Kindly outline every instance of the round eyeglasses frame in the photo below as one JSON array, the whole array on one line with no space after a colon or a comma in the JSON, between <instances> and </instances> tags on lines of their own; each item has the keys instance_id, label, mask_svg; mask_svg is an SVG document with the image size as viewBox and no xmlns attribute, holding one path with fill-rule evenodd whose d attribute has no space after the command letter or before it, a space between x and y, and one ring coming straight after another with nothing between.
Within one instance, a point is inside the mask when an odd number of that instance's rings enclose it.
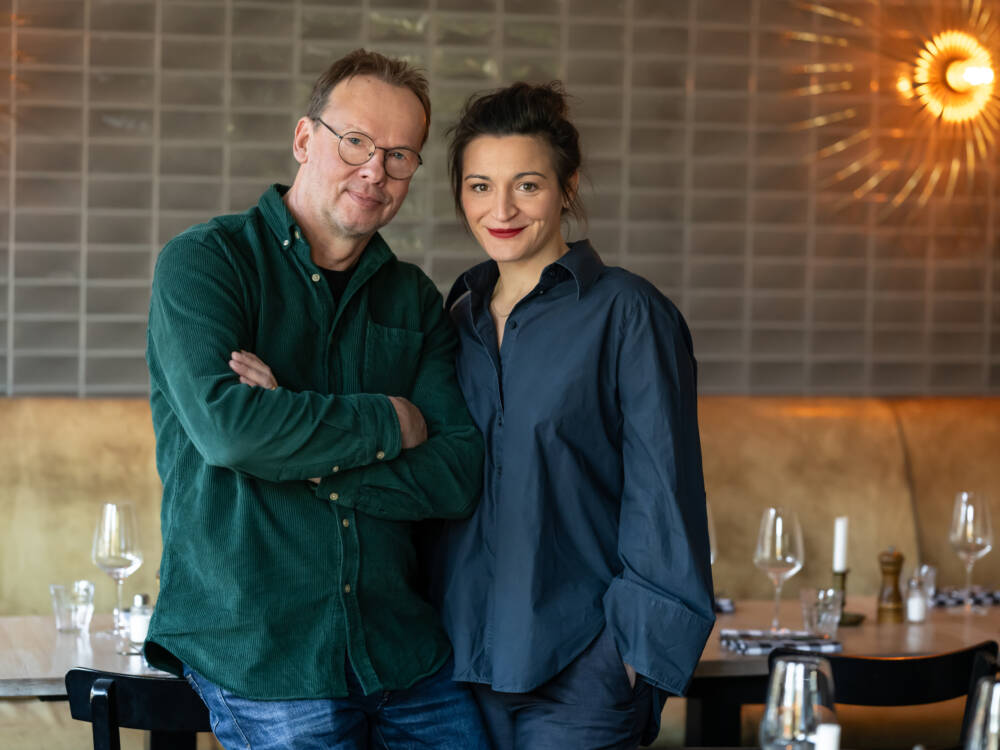
<instances>
[{"instance_id":1,"label":"round eyeglasses frame","mask_svg":"<svg viewBox=\"0 0 1000 750\"><path fill-rule=\"evenodd\" d=\"M377 150L382 150L385 155L383 159L383 166L388 177L399 180L410 179L422 163L422 158L419 153L407 147L380 147L376 145L371 137L364 133L357 131L350 131L341 135L321 118L313 118L339 139L338 154L344 162L353 166L359 166L371 160ZM344 139L353 135L368 144L367 149L368 156L360 161L353 161L345 155ZM400 175L391 173L390 164L395 171L397 164L408 166L408 162L402 161L397 162L388 160L389 151L402 151L410 153L416 157L418 163L406 174Z\"/></svg>"}]
</instances>

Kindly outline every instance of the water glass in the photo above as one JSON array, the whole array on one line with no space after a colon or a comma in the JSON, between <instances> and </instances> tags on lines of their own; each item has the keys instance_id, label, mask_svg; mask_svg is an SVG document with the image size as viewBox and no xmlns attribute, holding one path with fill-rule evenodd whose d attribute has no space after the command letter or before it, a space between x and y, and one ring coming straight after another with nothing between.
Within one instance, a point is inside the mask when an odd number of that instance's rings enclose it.
<instances>
[{"instance_id":1,"label":"water glass","mask_svg":"<svg viewBox=\"0 0 1000 750\"><path fill-rule=\"evenodd\" d=\"M984 677L978 683L975 691L971 724L963 750L1000 750L1000 684L995 677Z\"/></svg>"},{"instance_id":2,"label":"water glass","mask_svg":"<svg viewBox=\"0 0 1000 750\"><path fill-rule=\"evenodd\" d=\"M828 661L818 656L797 655L777 658L774 662L769 680L765 709L759 732L759 741L763 750L811 750L815 747L820 724L836 723L834 708L834 687L831 669Z\"/></svg>"},{"instance_id":3,"label":"water glass","mask_svg":"<svg viewBox=\"0 0 1000 750\"><path fill-rule=\"evenodd\" d=\"M823 589L805 588L800 591L800 600L802 608L804 629L809 633L823 637L832 639L836 637L843 604L843 592L830 588Z\"/></svg>"},{"instance_id":4,"label":"water glass","mask_svg":"<svg viewBox=\"0 0 1000 750\"><path fill-rule=\"evenodd\" d=\"M50 593L57 630L61 632L84 632L88 631L94 609L94 584L87 580L79 580L67 585L59 584L50 585Z\"/></svg>"}]
</instances>

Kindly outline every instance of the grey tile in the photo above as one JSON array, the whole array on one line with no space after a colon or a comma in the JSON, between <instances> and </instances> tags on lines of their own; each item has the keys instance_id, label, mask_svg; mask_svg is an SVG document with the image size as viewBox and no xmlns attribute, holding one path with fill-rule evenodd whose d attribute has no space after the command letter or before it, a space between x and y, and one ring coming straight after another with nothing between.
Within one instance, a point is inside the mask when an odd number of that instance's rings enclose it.
<instances>
[{"instance_id":1,"label":"grey tile","mask_svg":"<svg viewBox=\"0 0 1000 750\"><path fill-rule=\"evenodd\" d=\"M924 320L924 301L922 296L897 297L887 297L883 296L874 300L873 307L873 320L876 326L887 324L899 324L918 325Z\"/></svg>"},{"instance_id":2,"label":"grey tile","mask_svg":"<svg viewBox=\"0 0 1000 750\"><path fill-rule=\"evenodd\" d=\"M802 157L812 157L815 151L810 133L789 132L783 130L772 132L758 132L753 135L754 153L758 156L772 158L782 158L794 163L801 163Z\"/></svg>"},{"instance_id":3,"label":"grey tile","mask_svg":"<svg viewBox=\"0 0 1000 750\"><path fill-rule=\"evenodd\" d=\"M751 299L751 320L755 323L796 323L803 322L805 318L805 312L804 297L797 295L771 296L759 293Z\"/></svg>"},{"instance_id":4,"label":"grey tile","mask_svg":"<svg viewBox=\"0 0 1000 750\"><path fill-rule=\"evenodd\" d=\"M752 270L751 285L755 290L804 290L805 284L805 268L802 262L789 263L779 263L773 262L763 263L759 262L754 265Z\"/></svg>"},{"instance_id":5,"label":"grey tile","mask_svg":"<svg viewBox=\"0 0 1000 750\"><path fill-rule=\"evenodd\" d=\"M864 258L866 254L867 242L867 237L863 234L852 232L825 232L818 233L815 239L815 253L817 257L838 258L848 259L853 258Z\"/></svg>"},{"instance_id":6,"label":"grey tile","mask_svg":"<svg viewBox=\"0 0 1000 750\"><path fill-rule=\"evenodd\" d=\"M169 182L163 181L160 186L159 204L161 209L172 210L204 211L207 217L223 209L222 198L222 182Z\"/></svg>"},{"instance_id":7,"label":"grey tile","mask_svg":"<svg viewBox=\"0 0 1000 750\"><path fill-rule=\"evenodd\" d=\"M78 208L81 203L81 183L79 178L35 177L19 177L15 183L15 203L18 208L24 207L39 208Z\"/></svg>"},{"instance_id":8,"label":"grey tile","mask_svg":"<svg viewBox=\"0 0 1000 750\"><path fill-rule=\"evenodd\" d=\"M36 142L26 142L20 139L16 145L16 153L17 167L19 171L47 172L78 172L82 165L82 147L80 143Z\"/></svg>"},{"instance_id":9,"label":"grey tile","mask_svg":"<svg viewBox=\"0 0 1000 750\"><path fill-rule=\"evenodd\" d=\"M505 80L518 80L536 83L544 83L557 78L564 77L561 72L559 61L557 55L535 55L519 53L510 53L505 56L502 74Z\"/></svg>"},{"instance_id":10,"label":"grey tile","mask_svg":"<svg viewBox=\"0 0 1000 750\"><path fill-rule=\"evenodd\" d=\"M668 27L644 23L635 25L632 38L633 52L637 54L662 54L666 52L677 55L683 55L687 52L689 45L689 34L688 29L681 27Z\"/></svg>"},{"instance_id":11,"label":"grey tile","mask_svg":"<svg viewBox=\"0 0 1000 750\"><path fill-rule=\"evenodd\" d=\"M877 330L873 333L872 346L875 356L879 358L900 357L922 357L927 354L928 338L925 332L918 328L913 329Z\"/></svg>"},{"instance_id":12,"label":"grey tile","mask_svg":"<svg viewBox=\"0 0 1000 750\"><path fill-rule=\"evenodd\" d=\"M818 290L831 291L852 291L859 292L867 289L868 269L863 263L852 262L816 262L813 271L813 287Z\"/></svg>"},{"instance_id":13,"label":"grey tile","mask_svg":"<svg viewBox=\"0 0 1000 750\"><path fill-rule=\"evenodd\" d=\"M231 152L230 175L240 177L259 177L270 180L288 181L295 173L297 166L291 154L290 146L270 148L264 147L233 148Z\"/></svg>"},{"instance_id":14,"label":"grey tile","mask_svg":"<svg viewBox=\"0 0 1000 750\"><path fill-rule=\"evenodd\" d=\"M152 238L152 217L146 213L134 216L104 215L98 212L91 211L88 219L87 238L90 243L106 245L141 245L149 243Z\"/></svg>"},{"instance_id":15,"label":"grey tile","mask_svg":"<svg viewBox=\"0 0 1000 750\"><path fill-rule=\"evenodd\" d=\"M82 109L77 107L41 106L24 105L18 107L16 117L17 134L63 139L69 139L80 138L82 131Z\"/></svg>"},{"instance_id":16,"label":"grey tile","mask_svg":"<svg viewBox=\"0 0 1000 750\"><path fill-rule=\"evenodd\" d=\"M951 330L937 330L932 334L930 351L934 358L956 356L975 357L985 353L987 341L985 331Z\"/></svg>"},{"instance_id":17,"label":"grey tile","mask_svg":"<svg viewBox=\"0 0 1000 750\"><path fill-rule=\"evenodd\" d=\"M223 76L188 75L173 73L164 73L161 77L160 102L164 105L186 105L216 107L222 107L224 103L224 88L225 82Z\"/></svg>"},{"instance_id":18,"label":"grey tile","mask_svg":"<svg viewBox=\"0 0 1000 750\"><path fill-rule=\"evenodd\" d=\"M685 21L689 20L691 0L671 0L667 2L660 0L636 0L634 6L634 14L636 19L642 20Z\"/></svg>"},{"instance_id":19,"label":"grey tile","mask_svg":"<svg viewBox=\"0 0 1000 750\"><path fill-rule=\"evenodd\" d=\"M19 4L17 15L17 22L20 27L32 29L81 29L84 25L84 6L82 2L71 0L31 0L30 4L23 2Z\"/></svg>"},{"instance_id":20,"label":"grey tile","mask_svg":"<svg viewBox=\"0 0 1000 750\"><path fill-rule=\"evenodd\" d=\"M625 27L619 23L596 23L594 24L570 24L568 31L568 46L571 53L580 54L585 54L589 52L623 52L625 42Z\"/></svg>"},{"instance_id":21,"label":"grey tile","mask_svg":"<svg viewBox=\"0 0 1000 750\"><path fill-rule=\"evenodd\" d=\"M670 221L683 219L684 198L681 194L659 193L657 194L646 194L632 195L628 202L628 217L632 220Z\"/></svg>"},{"instance_id":22,"label":"grey tile","mask_svg":"<svg viewBox=\"0 0 1000 750\"><path fill-rule=\"evenodd\" d=\"M696 34L695 41L695 50L697 55L702 56L749 57L751 34L747 31L724 30L709 28L699 28Z\"/></svg>"},{"instance_id":23,"label":"grey tile","mask_svg":"<svg viewBox=\"0 0 1000 750\"><path fill-rule=\"evenodd\" d=\"M859 359L863 358L866 348L866 336L863 329L841 330L837 329L833 330L813 329L810 334L810 347L813 353L818 356L835 356L854 357Z\"/></svg>"},{"instance_id":24,"label":"grey tile","mask_svg":"<svg viewBox=\"0 0 1000 750\"><path fill-rule=\"evenodd\" d=\"M165 34L224 36L226 29L225 7L200 4L202 5L174 5L168 4L163 7L161 32ZM235 20L244 9L234 10L234 28Z\"/></svg>"},{"instance_id":25,"label":"grey tile","mask_svg":"<svg viewBox=\"0 0 1000 750\"><path fill-rule=\"evenodd\" d=\"M742 96L732 96L724 97L699 94L694 101L694 121L699 124L705 123L726 124L732 125L749 121L749 98Z\"/></svg>"},{"instance_id":26,"label":"grey tile","mask_svg":"<svg viewBox=\"0 0 1000 750\"><path fill-rule=\"evenodd\" d=\"M634 120L683 121L686 116L687 108L687 98L678 93L660 92L635 92L632 97L631 106L631 115ZM615 97L620 102L620 95L614 94L605 94L606 97ZM606 110L612 112L621 111L620 104L617 108ZM592 98L594 94L588 94L586 98Z\"/></svg>"},{"instance_id":27,"label":"grey tile","mask_svg":"<svg viewBox=\"0 0 1000 750\"><path fill-rule=\"evenodd\" d=\"M56 214L35 214L19 210L15 227L15 241L20 242L55 243L74 243L79 242L81 229L81 219L79 213Z\"/></svg>"},{"instance_id":28,"label":"grey tile","mask_svg":"<svg viewBox=\"0 0 1000 750\"><path fill-rule=\"evenodd\" d=\"M233 211L241 212L251 206L256 205L261 195L270 183L274 181L273 176L266 179L261 179L260 181L251 183L239 182L232 184L230 188L230 202L227 209Z\"/></svg>"},{"instance_id":29,"label":"grey tile","mask_svg":"<svg viewBox=\"0 0 1000 750\"><path fill-rule=\"evenodd\" d=\"M487 81L496 80L499 68L496 59L486 51L479 53L457 52L446 49L438 48L433 51L431 68L433 73L445 79Z\"/></svg>"},{"instance_id":30,"label":"grey tile","mask_svg":"<svg viewBox=\"0 0 1000 750\"><path fill-rule=\"evenodd\" d=\"M932 307L932 320L938 325L960 324L967 325L975 325L983 323L986 319L985 314L985 301L981 299L938 299L933 300Z\"/></svg>"},{"instance_id":31,"label":"grey tile","mask_svg":"<svg viewBox=\"0 0 1000 750\"><path fill-rule=\"evenodd\" d=\"M730 260L722 261L691 261L689 275L689 286L693 289L743 289L745 277L745 268L743 262Z\"/></svg>"},{"instance_id":32,"label":"grey tile","mask_svg":"<svg viewBox=\"0 0 1000 750\"><path fill-rule=\"evenodd\" d=\"M152 268L149 254L135 251L119 251L97 250L92 249L88 252L87 269L87 280L111 280L134 281L139 280L146 282L150 281ZM88 340L88 346L95 345Z\"/></svg>"},{"instance_id":33,"label":"grey tile","mask_svg":"<svg viewBox=\"0 0 1000 750\"><path fill-rule=\"evenodd\" d=\"M411 9L427 9L431 0L369 0L371 7L376 8Z\"/></svg>"},{"instance_id":34,"label":"grey tile","mask_svg":"<svg viewBox=\"0 0 1000 750\"><path fill-rule=\"evenodd\" d=\"M710 196L697 195L691 199L691 221L696 222L740 222L746 220L746 195L731 196L715 195Z\"/></svg>"},{"instance_id":35,"label":"grey tile","mask_svg":"<svg viewBox=\"0 0 1000 750\"><path fill-rule=\"evenodd\" d=\"M15 91L19 102L42 101L59 101L74 105L82 100L82 74L75 72L25 70L17 74L15 82Z\"/></svg>"},{"instance_id":36,"label":"grey tile","mask_svg":"<svg viewBox=\"0 0 1000 750\"><path fill-rule=\"evenodd\" d=\"M77 285L60 285L32 286L18 284L14 285L14 308L15 316L28 313L65 314L74 315L79 312L79 299L80 291Z\"/></svg>"},{"instance_id":37,"label":"grey tile","mask_svg":"<svg viewBox=\"0 0 1000 750\"><path fill-rule=\"evenodd\" d=\"M159 173L163 175L178 175L211 176L219 174L223 167L223 146L173 145L165 145L161 147Z\"/></svg>"},{"instance_id":38,"label":"grey tile","mask_svg":"<svg viewBox=\"0 0 1000 750\"><path fill-rule=\"evenodd\" d=\"M805 256L808 243L807 233L803 230L775 229L755 229L753 233L753 253L755 258L792 257L801 257Z\"/></svg>"},{"instance_id":39,"label":"grey tile","mask_svg":"<svg viewBox=\"0 0 1000 750\"><path fill-rule=\"evenodd\" d=\"M210 141L221 139L225 132L225 119L223 114L217 112L173 111L165 110L160 113L161 138L170 140L174 139Z\"/></svg>"},{"instance_id":40,"label":"grey tile","mask_svg":"<svg viewBox=\"0 0 1000 750\"><path fill-rule=\"evenodd\" d=\"M558 15L560 12L561 0L504 0L504 4L503 8L506 13L519 14L539 14Z\"/></svg>"},{"instance_id":41,"label":"grey tile","mask_svg":"<svg viewBox=\"0 0 1000 750\"><path fill-rule=\"evenodd\" d=\"M755 329L750 331L750 346L751 356L755 358L778 355L792 356L793 355L804 355L806 338L804 329Z\"/></svg>"},{"instance_id":42,"label":"grey tile","mask_svg":"<svg viewBox=\"0 0 1000 750\"><path fill-rule=\"evenodd\" d=\"M89 321L86 326L87 345L89 349L117 349L128 348L141 349L145 347L146 323L139 322Z\"/></svg>"},{"instance_id":43,"label":"grey tile","mask_svg":"<svg viewBox=\"0 0 1000 750\"><path fill-rule=\"evenodd\" d=\"M866 374L864 362L835 362L816 362L812 364L809 374L809 384L814 388L830 392L860 393L864 390Z\"/></svg>"},{"instance_id":44,"label":"grey tile","mask_svg":"<svg viewBox=\"0 0 1000 750\"><path fill-rule=\"evenodd\" d=\"M620 18L626 13L626 0L569 0L568 9L571 18L590 17Z\"/></svg>"},{"instance_id":45,"label":"grey tile","mask_svg":"<svg viewBox=\"0 0 1000 750\"><path fill-rule=\"evenodd\" d=\"M757 195L753 197L752 208L752 218L754 222L770 224L803 224L807 222L809 211L809 200L807 196L793 197L774 197Z\"/></svg>"},{"instance_id":46,"label":"grey tile","mask_svg":"<svg viewBox=\"0 0 1000 750\"><path fill-rule=\"evenodd\" d=\"M645 226L641 225L630 225L627 232L627 244L630 252L644 253L656 251L666 254L680 254L683 250L683 233L679 225L651 224ZM608 244L606 249L610 249L614 245Z\"/></svg>"},{"instance_id":47,"label":"grey tile","mask_svg":"<svg viewBox=\"0 0 1000 750\"><path fill-rule=\"evenodd\" d=\"M938 265L934 268L933 279L933 290L940 292L976 292L985 293L987 277L984 268L975 266L965 267L957 266L953 267Z\"/></svg>"},{"instance_id":48,"label":"grey tile","mask_svg":"<svg viewBox=\"0 0 1000 750\"><path fill-rule=\"evenodd\" d=\"M67 250L21 249L15 254L15 264L14 273L17 280L32 279L40 279L70 281L79 281L81 256L77 249Z\"/></svg>"},{"instance_id":49,"label":"grey tile","mask_svg":"<svg viewBox=\"0 0 1000 750\"><path fill-rule=\"evenodd\" d=\"M148 286L102 286L88 285L87 292L86 308L88 314L107 314L144 315L148 313L150 291Z\"/></svg>"},{"instance_id":50,"label":"grey tile","mask_svg":"<svg viewBox=\"0 0 1000 750\"><path fill-rule=\"evenodd\" d=\"M758 164L755 169L754 180L754 188L758 190L793 191L807 192L810 186L810 180L809 167L804 165L786 165Z\"/></svg>"},{"instance_id":51,"label":"grey tile","mask_svg":"<svg viewBox=\"0 0 1000 750\"><path fill-rule=\"evenodd\" d=\"M686 63L682 60L657 60L637 58L632 61L632 86L680 89L685 87L687 72Z\"/></svg>"},{"instance_id":52,"label":"grey tile","mask_svg":"<svg viewBox=\"0 0 1000 750\"><path fill-rule=\"evenodd\" d=\"M699 359L698 376L698 388L700 394L738 394L747 392L747 363L732 359L705 361Z\"/></svg>"},{"instance_id":53,"label":"grey tile","mask_svg":"<svg viewBox=\"0 0 1000 750\"><path fill-rule=\"evenodd\" d=\"M361 12L353 10L328 10L309 7L304 7L302 13L302 38L309 40L318 39L341 40L360 40L362 25Z\"/></svg>"},{"instance_id":54,"label":"grey tile","mask_svg":"<svg viewBox=\"0 0 1000 750\"><path fill-rule=\"evenodd\" d=\"M987 371L983 364L933 363L930 368L930 386L935 389L940 389L945 391L956 390L962 392L980 392L986 381Z\"/></svg>"},{"instance_id":55,"label":"grey tile","mask_svg":"<svg viewBox=\"0 0 1000 750\"><path fill-rule=\"evenodd\" d=\"M155 231L155 240L158 245L163 245L180 233L193 225L206 221L211 217L202 212L172 212L170 213L161 213Z\"/></svg>"},{"instance_id":56,"label":"grey tile","mask_svg":"<svg viewBox=\"0 0 1000 750\"><path fill-rule=\"evenodd\" d=\"M734 321L742 322L744 318L744 302L742 293L727 290L723 293L714 293L691 290L686 296L685 316L692 322L706 323L710 322L717 323Z\"/></svg>"},{"instance_id":57,"label":"grey tile","mask_svg":"<svg viewBox=\"0 0 1000 750\"><path fill-rule=\"evenodd\" d=\"M153 68L155 46L150 38L143 37L131 38L124 38L120 36L104 36L95 33L91 35L90 46L90 65L96 67L112 67L129 68L135 70Z\"/></svg>"},{"instance_id":58,"label":"grey tile","mask_svg":"<svg viewBox=\"0 0 1000 750\"><path fill-rule=\"evenodd\" d=\"M85 363L85 378L87 385L139 385L144 386L148 384L149 376L144 357L138 354L130 357L117 356L113 357L88 356Z\"/></svg>"},{"instance_id":59,"label":"grey tile","mask_svg":"<svg viewBox=\"0 0 1000 750\"><path fill-rule=\"evenodd\" d=\"M90 112L90 136L95 137L108 137L130 139L147 139L152 137L153 131L153 111L148 109L130 109L106 107L94 108Z\"/></svg>"},{"instance_id":60,"label":"grey tile","mask_svg":"<svg viewBox=\"0 0 1000 750\"><path fill-rule=\"evenodd\" d=\"M711 62L696 62L694 76L695 91L703 92L712 91L745 92L749 91L749 80L750 70L748 65L735 63Z\"/></svg>"},{"instance_id":61,"label":"grey tile","mask_svg":"<svg viewBox=\"0 0 1000 750\"><path fill-rule=\"evenodd\" d=\"M17 33L17 60L19 65L79 65L83 63L83 36L77 34L53 36L44 32L24 30Z\"/></svg>"},{"instance_id":62,"label":"grey tile","mask_svg":"<svg viewBox=\"0 0 1000 750\"><path fill-rule=\"evenodd\" d=\"M603 119L620 121L623 114L623 106L622 95L618 92L596 91L587 91L575 95L569 100L571 120L576 121L583 119Z\"/></svg>"},{"instance_id":63,"label":"grey tile","mask_svg":"<svg viewBox=\"0 0 1000 750\"><path fill-rule=\"evenodd\" d=\"M764 393L784 393L788 394L799 393L803 390L805 383L805 366L802 362L782 361L759 361L750 363L750 386L755 392Z\"/></svg>"},{"instance_id":64,"label":"grey tile","mask_svg":"<svg viewBox=\"0 0 1000 750\"><path fill-rule=\"evenodd\" d=\"M146 2L117 2L105 0L94 0L90 7L90 29L96 31L150 32L154 31L155 25L156 8L154 4Z\"/></svg>"},{"instance_id":65,"label":"grey tile","mask_svg":"<svg viewBox=\"0 0 1000 750\"><path fill-rule=\"evenodd\" d=\"M289 42L254 41L233 39L231 49L231 69L235 72L253 72L286 73L291 71L294 58L293 45Z\"/></svg>"},{"instance_id":66,"label":"grey tile","mask_svg":"<svg viewBox=\"0 0 1000 750\"><path fill-rule=\"evenodd\" d=\"M495 39L498 26L497 18L478 15L451 15L437 14L434 19L434 30L436 44L449 45L487 46ZM554 38L558 44L560 30L557 23L529 23L506 20L504 24L504 47L549 47L554 33Z\"/></svg>"},{"instance_id":67,"label":"grey tile","mask_svg":"<svg viewBox=\"0 0 1000 750\"><path fill-rule=\"evenodd\" d=\"M626 267L631 271L643 277L661 289L676 288L682 286L682 263L678 258L656 257L638 257L630 256L627 261Z\"/></svg>"},{"instance_id":68,"label":"grey tile","mask_svg":"<svg viewBox=\"0 0 1000 750\"><path fill-rule=\"evenodd\" d=\"M286 9L278 7L247 6L233 8L233 36L255 36L273 40L280 37L290 36L293 30L294 14ZM303 9L303 29L307 30L311 21L314 17L312 9Z\"/></svg>"},{"instance_id":69,"label":"grey tile","mask_svg":"<svg viewBox=\"0 0 1000 750\"><path fill-rule=\"evenodd\" d=\"M430 18L428 14L402 13L376 10L369 13L368 35L374 41L382 43L387 42L401 42L415 44L421 44L428 38L430 27Z\"/></svg>"},{"instance_id":70,"label":"grey tile","mask_svg":"<svg viewBox=\"0 0 1000 750\"><path fill-rule=\"evenodd\" d=\"M496 12L499 7L499 0L482 0L479 2L470 2L470 0L438 0L437 5L438 10L486 13L491 14Z\"/></svg>"},{"instance_id":71,"label":"grey tile","mask_svg":"<svg viewBox=\"0 0 1000 750\"><path fill-rule=\"evenodd\" d=\"M232 80L232 103L234 107L271 107L276 111L288 110L293 103L294 87L288 81L264 78L241 78Z\"/></svg>"},{"instance_id":72,"label":"grey tile","mask_svg":"<svg viewBox=\"0 0 1000 750\"><path fill-rule=\"evenodd\" d=\"M78 323L74 321L15 321L13 342L16 349L27 351L53 349L77 349L80 343L80 328Z\"/></svg>"},{"instance_id":73,"label":"grey tile","mask_svg":"<svg viewBox=\"0 0 1000 750\"><path fill-rule=\"evenodd\" d=\"M748 139L746 131L699 130L694 133L693 152L695 156L708 157L739 157L746 156L748 148Z\"/></svg>"},{"instance_id":74,"label":"grey tile","mask_svg":"<svg viewBox=\"0 0 1000 750\"><path fill-rule=\"evenodd\" d=\"M636 159L629 164L629 184L635 188L655 188L666 189L673 188L678 189L683 187L685 168L684 161L663 161L647 159ZM617 182L617 180L610 178L606 180L600 179L599 175L594 172L593 162L591 160L589 170L591 178L599 182Z\"/></svg>"},{"instance_id":75,"label":"grey tile","mask_svg":"<svg viewBox=\"0 0 1000 750\"><path fill-rule=\"evenodd\" d=\"M225 55L225 49L222 45L207 43L201 40L195 41L163 38L161 45L161 63L164 70L194 70L206 72L223 70L226 62Z\"/></svg>"},{"instance_id":76,"label":"grey tile","mask_svg":"<svg viewBox=\"0 0 1000 750\"><path fill-rule=\"evenodd\" d=\"M707 355L718 355L725 356L742 351L745 333L741 327L722 327L703 325L693 332L696 357L703 357Z\"/></svg>"},{"instance_id":77,"label":"grey tile","mask_svg":"<svg viewBox=\"0 0 1000 750\"><path fill-rule=\"evenodd\" d=\"M77 356L36 356L22 355L14 358L13 377L16 392L30 392L34 388L41 386L59 386L74 387L77 381L78 361Z\"/></svg>"},{"instance_id":78,"label":"grey tile","mask_svg":"<svg viewBox=\"0 0 1000 750\"><path fill-rule=\"evenodd\" d=\"M691 227L691 251L693 256L736 256L742 259L745 251L746 239L746 232L742 229L729 229L715 228L708 226Z\"/></svg>"},{"instance_id":79,"label":"grey tile","mask_svg":"<svg viewBox=\"0 0 1000 750\"><path fill-rule=\"evenodd\" d=\"M288 143L290 148L295 125L295 120L287 115L281 114L241 113L233 113L230 119L229 130L230 137L235 141L270 141L274 143Z\"/></svg>"},{"instance_id":80,"label":"grey tile","mask_svg":"<svg viewBox=\"0 0 1000 750\"><path fill-rule=\"evenodd\" d=\"M100 177L90 179L88 186L88 204L90 208L121 209L150 209L152 200L152 179L120 179Z\"/></svg>"},{"instance_id":81,"label":"grey tile","mask_svg":"<svg viewBox=\"0 0 1000 750\"><path fill-rule=\"evenodd\" d=\"M89 102L100 104L134 104L147 105L153 103L153 94L154 80L153 75L113 73L102 73L91 73L90 80L90 89Z\"/></svg>"},{"instance_id":82,"label":"grey tile","mask_svg":"<svg viewBox=\"0 0 1000 750\"><path fill-rule=\"evenodd\" d=\"M151 144L134 143L121 143L113 144L95 143L90 145L88 153L88 170L90 174L140 174L147 175L152 173L153 153L153 148Z\"/></svg>"}]
</instances>

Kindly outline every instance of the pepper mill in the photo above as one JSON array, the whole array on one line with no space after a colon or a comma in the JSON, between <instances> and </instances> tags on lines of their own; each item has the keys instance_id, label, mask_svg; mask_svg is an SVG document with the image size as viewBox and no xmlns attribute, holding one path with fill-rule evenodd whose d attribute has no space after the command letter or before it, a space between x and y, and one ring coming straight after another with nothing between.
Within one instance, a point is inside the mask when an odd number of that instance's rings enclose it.
<instances>
[{"instance_id":1,"label":"pepper mill","mask_svg":"<svg viewBox=\"0 0 1000 750\"><path fill-rule=\"evenodd\" d=\"M902 623L904 619L903 603L899 585L900 574L904 558L894 547L890 547L878 555L882 577L877 609L877 623Z\"/></svg>"}]
</instances>

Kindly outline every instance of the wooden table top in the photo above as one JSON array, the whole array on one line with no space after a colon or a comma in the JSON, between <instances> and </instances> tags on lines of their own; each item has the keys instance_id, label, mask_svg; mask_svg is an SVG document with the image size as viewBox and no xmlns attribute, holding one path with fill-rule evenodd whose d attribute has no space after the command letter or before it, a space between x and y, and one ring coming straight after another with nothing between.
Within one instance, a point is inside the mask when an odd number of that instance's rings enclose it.
<instances>
[{"instance_id":1,"label":"wooden table top","mask_svg":"<svg viewBox=\"0 0 1000 750\"><path fill-rule=\"evenodd\" d=\"M865 614L865 621L859 626L838 628L837 639L843 643L844 653L882 656L937 653L963 648L987 640L1000 640L1000 606L989 607L986 615L967 614L960 610L931 608L926 621L920 624L876 624L876 597L849 597L846 610ZM718 615L716 624L695 673L695 677L718 677L767 674L767 657L763 655L749 656L721 649L718 632L723 628L767 628L770 624L773 601L735 601L735 613ZM780 625L793 629L802 629L801 606L790 590L781 601Z\"/></svg>"},{"instance_id":2,"label":"wooden table top","mask_svg":"<svg viewBox=\"0 0 1000 750\"><path fill-rule=\"evenodd\" d=\"M111 615L94 616L90 634L81 635L56 632L53 616L0 616L0 697L65 697L64 675L71 667L78 666L131 674L164 674L147 666L140 655L125 656L115 653L115 640L94 635L97 631L110 628L112 620Z\"/></svg>"}]
</instances>

